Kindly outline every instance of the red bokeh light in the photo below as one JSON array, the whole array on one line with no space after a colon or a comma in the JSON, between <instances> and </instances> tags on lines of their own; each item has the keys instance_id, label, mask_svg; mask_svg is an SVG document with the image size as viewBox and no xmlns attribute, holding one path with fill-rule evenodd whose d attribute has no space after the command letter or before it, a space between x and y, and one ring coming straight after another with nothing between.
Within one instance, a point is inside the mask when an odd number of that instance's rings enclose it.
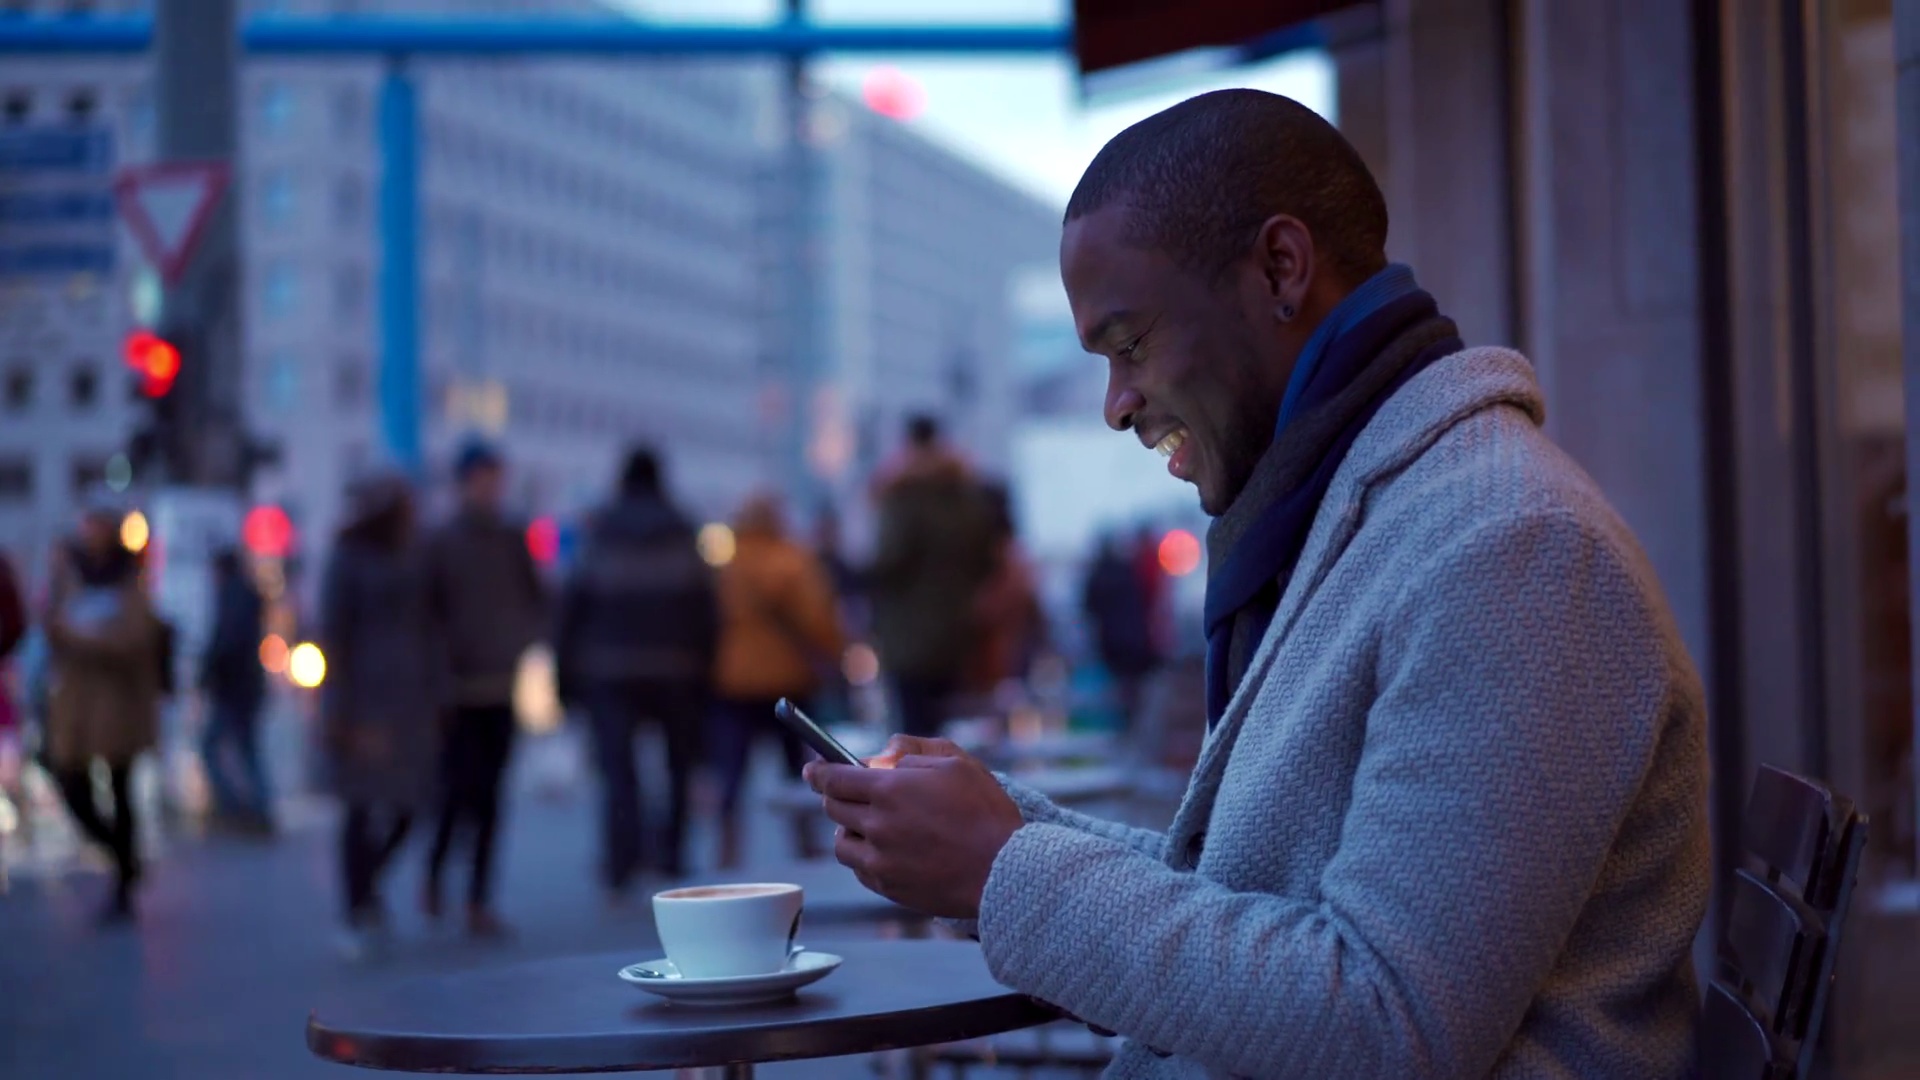
<instances>
[{"instance_id":1,"label":"red bokeh light","mask_svg":"<svg viewBox=\"0 0 1920 1080\"><path fill-rule=\"evenodd\" d=\"M268 558L284 558L293 546L294 530L291 520L282 508L272 505L256 506L246 514L242 527L242 540L247 549L256 556Z\"/></svg>"},{"instance_id":2,"label":"red bokeh light","mask_svg":"<svg viewBox=\"0 0 1920 1080\"><path fill-rule=\"evenodd\" d=\"M526 531L526 543L530 554L536 562L544 565L553 563L558 557L560 543L559 528L552 517L540 517L531 522Z\"/></svg>"},{"instance_id":3,"label":"red bokeh light","mask_svg":"<svg viewBox=\"0 0 1920 1080\"><path fill-rule=\"evenodd\" d=\"M124 344L124 359L127 366L140 376L142 394L151 398L162 397L169 392L180 371L181 359L178 349L171 343L149 331L141 330L129 334Z\"/></svg>"},{"instance_id":4,"label":"red bokeh light","mask_svg":"<svg viewBox=\"0 0 1920 1080\"><path fill-rule=\"evenodd\" d=\"M1194 534L1183 529L1174 529L1165 534L1159 543L1157 553L1159 565L1168 574L1177 577L1189 575L1199 567L1202 553L1199 541Z\"/></svg>"},{"instance_id":5,"label":"red bokeh light","mask_svg":"<svg viewBox=\"0 0 1920 1080\"><path fill-rule=\"evenodd\" d=\"M875 112L899 122L915 119L924 109L926 98L923 88L914 80L896 68L883 66L873 69L864 79L862 89L864 103Z\"/></svg>"}]
</instances>

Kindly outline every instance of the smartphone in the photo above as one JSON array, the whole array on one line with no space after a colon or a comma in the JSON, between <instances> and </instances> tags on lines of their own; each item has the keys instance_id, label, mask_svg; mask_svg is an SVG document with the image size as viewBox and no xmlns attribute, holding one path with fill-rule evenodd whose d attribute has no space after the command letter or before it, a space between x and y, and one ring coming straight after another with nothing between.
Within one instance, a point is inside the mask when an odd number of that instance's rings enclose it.
<instances>
[{"instance_id":1,"label":"smartphone","mask_svg":"<svg viewBox=\"0 0 1920 1080\"><path fill-rule=\"evenodd\" d=\"M848 750L788 699L782 698L776 703L774 710L776 717L825 760L830 762L865 767L865 763Z\"/></svg>"}]
</instances>

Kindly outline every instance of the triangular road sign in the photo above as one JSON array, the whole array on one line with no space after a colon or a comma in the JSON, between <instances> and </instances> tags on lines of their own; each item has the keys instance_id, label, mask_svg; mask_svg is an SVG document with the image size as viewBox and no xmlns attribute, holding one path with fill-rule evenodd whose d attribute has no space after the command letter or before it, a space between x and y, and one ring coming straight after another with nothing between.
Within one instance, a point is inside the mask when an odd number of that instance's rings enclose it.
<instances>
[{"instance_id":1,"label":"triangular road sign","mask_svg":"<svg viewBox=\"0 0 1920 1080\"><path fill-rule=\"evenodd\" d=\"M219 161L175 161L127 167L116 178L115 190L121 213L146 256L167 283L175 282L183 270L229 182L229 166Z\"/></svg>"}]
</instances>

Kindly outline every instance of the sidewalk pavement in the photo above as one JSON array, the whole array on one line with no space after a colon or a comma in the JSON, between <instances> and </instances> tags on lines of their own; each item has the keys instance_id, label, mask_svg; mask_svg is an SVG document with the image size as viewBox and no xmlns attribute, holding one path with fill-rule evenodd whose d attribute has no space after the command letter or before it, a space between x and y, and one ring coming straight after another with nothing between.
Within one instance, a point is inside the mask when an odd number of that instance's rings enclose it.
<instances>
[{"instance_id":1,"label":"sidewalk pavement","mask_svg":"<svg viewBox=\"0 0 1920 1080\"><path fill-rule=\"evenodd\" d=\"M33 809L33 848L13 853L10 887L0 898L0 1075L12 1080L292 1080L365 1074L317 1061L304 1048L303 1024L316 999L401 976L454 972L516 960L602 951L630 951L635 960L658 954L643 888L623 910L610 910L593 877L597 832L591 777L566 771L568 748L563 740L527 740L517 758L499 865L499 910L520 932L509 944L480 945L424 925L416 906L425 842L418 828L386 887L397 930L394 954L375 964L349 963L334 949L338 905L331 809L325 800L292 792L282 800L283 835L271 842L207 834L148 815L149 873L137 926L101 931L91 921L108 883L102 860L77 846L56 806ZM839 1059L768 1066L760 1074L778 1080L811 1080L872 1075L863 1060ZM782 862L788 832L770 819L751 822L754 859ZM273 757L285 791L294 777L283 731ZM704 827L695 836L696 865L711 864L712 838ZM835 928L814 937L862 935L862 928ZM157 785L147 783L142 798L153 811Z\"/></svg>"}]
</instances>

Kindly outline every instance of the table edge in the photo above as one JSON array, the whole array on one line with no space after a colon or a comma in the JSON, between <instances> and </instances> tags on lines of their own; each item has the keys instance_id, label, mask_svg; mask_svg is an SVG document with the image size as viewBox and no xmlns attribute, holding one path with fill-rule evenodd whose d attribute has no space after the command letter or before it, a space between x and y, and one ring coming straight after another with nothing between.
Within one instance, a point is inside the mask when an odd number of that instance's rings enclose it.
<instances>
[{"instance_id":1,"label":"table edge","mask_svg":"<svg viewBox=\"0 0 1920 1080\"><path fill-rule=\"evenodd\" d=\"M833 1019L809 1028L771 1024L651 1036L680 1041L669 1053L647 1048L648 1032L507 1036L343 1032L323 1023L316 1009L310 1011L305 1031L308 1050L317 1058L341 1065L390 1071L510 1075L615 1072L696 1068L856 1055L967 1040L1048 1023L1062 1018L1058 1010L1029 996L1010 990L1003 995L956 1004ZM733 1053L744 1037L762 1042L765 1051L742 1057ZM606 1047L624 1042L634 1049L607 1053Z\"/></svg>"}]
</instances>

